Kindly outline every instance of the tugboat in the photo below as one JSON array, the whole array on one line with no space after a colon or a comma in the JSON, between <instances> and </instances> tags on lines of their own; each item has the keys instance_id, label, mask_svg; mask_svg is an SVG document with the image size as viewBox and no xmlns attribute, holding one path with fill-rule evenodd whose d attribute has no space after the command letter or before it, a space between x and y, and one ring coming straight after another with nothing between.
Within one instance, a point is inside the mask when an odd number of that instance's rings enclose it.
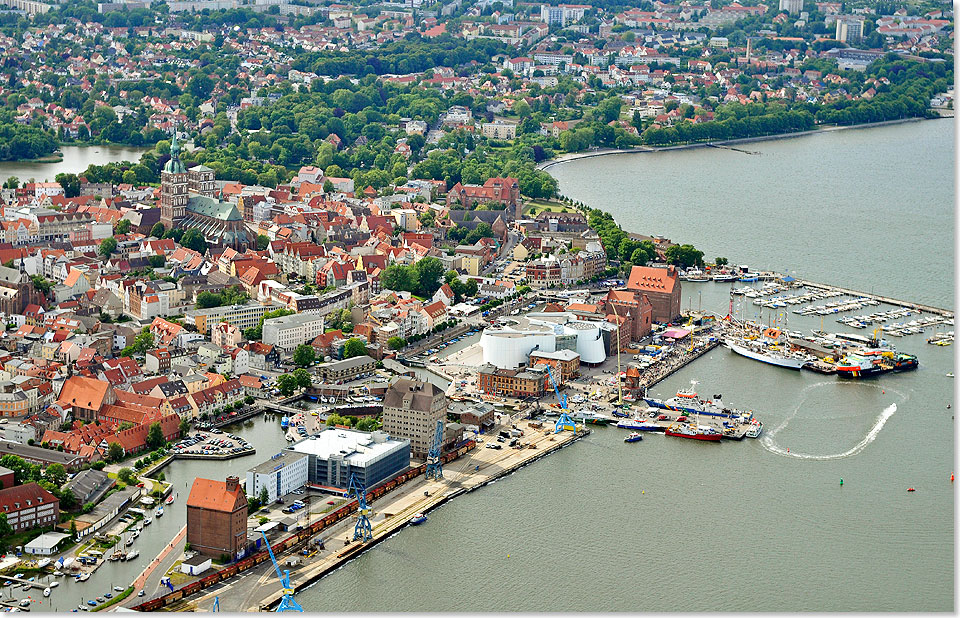
<instances>
[{"instance_id":1,"label":"tugboat","mask_svg":"<svg viewBox=\"0 0 960 618\"><path fill-rule=\"evenodd\" d=\"M866 377L891 372L916 369L918 365L917 357L913 355L893 352L888 350L884 351L877 350L863 353L852 353L845 356L836 364L838 378L855 378Z\"/></svg>"},{"instance_id":2,"label":"tugboat","mask_svg":"<svg viewBox=\"0 0 960 618\"><path fill-rule=\"evenodd\" d=\"M625 443L629 443L641 441L643 439L643 435L637 432L633 432L627 436L624 440Z\"/></svg>"},{"instance_id":3,"label":"tugboat","mask_svg":"<svg viewBox=\"0 0 960 618\"><path fill-rule=\"evenodd\" d=\"M423 513L418 513L410 520L411 525L419 525L427 521L427 516Z\"/></svg>"}]
</instances>

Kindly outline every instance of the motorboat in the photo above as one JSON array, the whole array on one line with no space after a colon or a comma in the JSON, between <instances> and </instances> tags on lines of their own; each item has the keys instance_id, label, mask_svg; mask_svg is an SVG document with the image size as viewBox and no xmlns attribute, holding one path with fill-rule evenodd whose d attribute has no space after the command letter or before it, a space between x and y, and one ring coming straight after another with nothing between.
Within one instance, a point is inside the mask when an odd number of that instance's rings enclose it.
<instances>
[{"instance_id":1,"label":"motorboat","mask_svg":"<svg viewBox=\"0 0 960 618\"><path fill-rule=\"evenodd\" d=\"M59 582L58 581L54 581L49 584L49 588L54 588L59 586Z\"/></svg>"},{"instance_id":2,"label":"motorboat","mask_svg":"<svg viewBox=\"0 0 960 618\"><path fill-rule=\"evenodd\" d=\"M423 513L418 513L410 520L411 525L419 525L427 521L427 516Z\"/></svg>"},{"instance_id":3,"label":"motorboat","mask_svg":"<svg viewBox=\"0 0 960 618\"><path fill-rule=\"evenodd\" d=\"M51 593L51 589L50 587L46 587L43 591L42 593L44 597L49 597Z\"/></svg>"},{"instance_id":4,"label":"motorboat","mask_svg":"<svg viewBox=\"0 0 960 618\"><path fill-rule=\"evenodd\" d=\"M625 443L629 443L641 441L643 439L643 435L637 432L633 432L623 439Z\"/></svg>"},{"instance_id":5,"label":"motorboat","mask_svg":"<svg viewBox=\"0 0 960 618\"><path fill-rule=\"evenodd\" d=\"M153 522L152 518L147 517L144 521L144 526L148 526L149 525Z\"/></svg>"}]
</instances>

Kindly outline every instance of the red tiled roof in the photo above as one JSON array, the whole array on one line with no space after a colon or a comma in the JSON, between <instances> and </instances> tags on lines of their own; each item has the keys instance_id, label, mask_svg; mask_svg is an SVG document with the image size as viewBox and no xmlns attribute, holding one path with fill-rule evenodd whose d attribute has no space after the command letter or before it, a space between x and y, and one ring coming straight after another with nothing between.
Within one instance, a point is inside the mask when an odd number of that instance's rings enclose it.
<instances>
[{"instance_id":1,"label":"red tiled roof","mask_svg":"<svg viewBox=\"0 0 960 618\"><path fill-rule=\"evenodd\" d=\"M226 489L226 482L200 478L196 478L192 486L186 506L231 513L242 507L246 506L247 502L246 498L239 486L235 491L229 493Z\"/></svg>"},{"instance_id":2,"label":"red tiled roof","mask_svg":"<svg viewBox=\"0 0 960 618\"><path fill-rule=\"evenodd\" d=\"M674 288L678 278L675 268L660 268L640 266L633 266L626 288L632 290L654 292L659 292L669 294L673 293Z\"/></svg>"}]
</instances>

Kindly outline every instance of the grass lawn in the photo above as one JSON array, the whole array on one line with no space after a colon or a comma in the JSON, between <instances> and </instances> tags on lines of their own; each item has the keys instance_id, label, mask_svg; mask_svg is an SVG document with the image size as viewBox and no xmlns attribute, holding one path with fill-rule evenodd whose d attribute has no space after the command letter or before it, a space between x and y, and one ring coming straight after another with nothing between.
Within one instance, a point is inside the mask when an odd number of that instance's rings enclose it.
<instances>
[{"instance_id":1,"label":"grass lawn","mask_svg":"<svg viewBox=\"0 0 960 618\"><path fill-rule=\"evenodd\" d=\"M548 210L552 212L577 212L573 207L558 202L543 200L528 200L525 205L523 211L523 215L532 214L538 214L541 212Z\"/></svg>"}]
</instances>

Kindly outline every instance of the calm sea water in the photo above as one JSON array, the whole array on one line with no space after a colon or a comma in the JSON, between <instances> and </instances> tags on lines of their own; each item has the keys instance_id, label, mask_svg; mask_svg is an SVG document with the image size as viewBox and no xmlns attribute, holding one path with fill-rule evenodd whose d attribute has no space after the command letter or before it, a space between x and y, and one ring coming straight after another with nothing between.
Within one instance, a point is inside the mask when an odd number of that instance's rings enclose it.
<instances>
[{"instance_id":1,"label":"calm sea water","mask_svg":"<svg viewBox=\"0 0 960 618\"><path fill-rule=\"evenodd\" d=\"M953 347L927 346L924 335L895 340L899 349L920 355L921 366L916 372L848 383L829 376L770 367L718 349L652 389L665 397L697 380L700 394L720 394L729 405L755 410L766 426L762 439L709 445L651 435L638 444L623 444L624 431L601 427L586 439L489 486L454 500L431 514L428 525L406 529L296 596L309 611L949 611L954 610L954 451L953 388ZM795 270L801 276L953 307L953 132L948 120L749 145L759 156L712 150L599 158L553 167L565 194L610 211L631 231L661 234L752 266ZM684 284L684 305L727 312L730 285ZM791 330L821 328L820 319L789 315ZM743 306L744 314L770 319L751 304ZM830 331L846 330L836 322L823 324Z\"/></svg>"},{"instance_id":2,"label":"calm sea water","mask_svg":"<svg viewBox=\"0 0 960 618\"><path fill-rule=\"evenodd\" d=\"M62 146L63 161L52 163L43 163L10 161L0 162L0 178L4 181L11 176L16 176L22 184L32 179L37 182L53 181L55 176L60 173L81 173L90 165L104 165L110 162L129 161L136 163L140 160L141 155L149 149L123 146L101 146Z\"/></svg>"},{"instance_id":3,"label":"calm sea water","mask_svg":"<svg viewBox=\"0 0 960 618\"><path fill-rule=\"evenodd\" d=\"M700 149L598 157L552 166L548 171L558 179L561 194L608 211L627 231L663 235L676 242L689 243L704 251L708 259L725 256L733 263L778 270L806 278L946 307L953 306L954 224L954 120L944 119L867 129L838 131L792 139L745 144L739 148L761 153L755 156L728 150Z\"/></svg>"}]
</instances>

